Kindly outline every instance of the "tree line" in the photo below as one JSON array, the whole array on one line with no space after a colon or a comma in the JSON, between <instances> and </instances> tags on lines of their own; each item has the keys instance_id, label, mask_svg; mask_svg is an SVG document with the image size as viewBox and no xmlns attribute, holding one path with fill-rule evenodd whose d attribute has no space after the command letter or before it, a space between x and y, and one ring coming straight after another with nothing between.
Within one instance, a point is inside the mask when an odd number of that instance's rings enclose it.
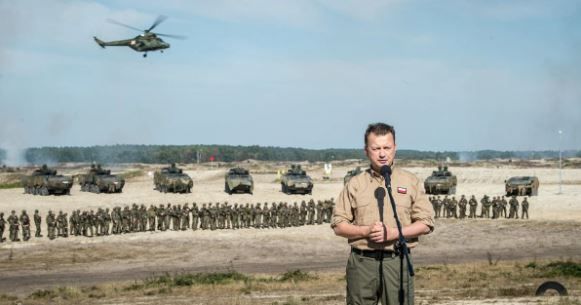
<instances>
[{"instance_id":1,"label":"tree line","mask_svg":"<svg viewBox=\"0 0 581 305\"><path fill-rule=\"evenodd\" d=\"M234 162L252 159L264 161L307 161L311 162L356 159L366 159L362 149L310 149L287 147L255 146L205 145L108 145L106 146L74 147L50 147L30 148L25 151L24 159L31 164L71 162L129 163L190 163L214 161L227 162ZM442 152L430 151L408 150L398 150L398 159L409 160L441 160L464 161L519 158L524 159L558 158L558 151L505 151L485 150L469 152L456 152L446 151ZM563 157L581 157L581 151L565 151ZM0 148L0 162L6 159L6 151Z\"/></svg>"}]
</instances>

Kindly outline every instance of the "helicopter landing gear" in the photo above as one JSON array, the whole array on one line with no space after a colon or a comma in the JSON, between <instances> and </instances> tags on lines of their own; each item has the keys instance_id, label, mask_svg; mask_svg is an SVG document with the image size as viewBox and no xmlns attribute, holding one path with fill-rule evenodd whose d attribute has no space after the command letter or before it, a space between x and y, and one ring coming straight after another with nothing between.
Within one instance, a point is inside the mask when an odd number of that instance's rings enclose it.
<instances>
[{"instance_id":1,"label":"helicopter landing gear","mask_svg":"<svg viewBox=\"0 0 581 305\"><path fill-rule=\"evenodd\" d=\"M143 56L145 59L147 57L147 53L144 53Z\"/></svg>"}]
</instances>

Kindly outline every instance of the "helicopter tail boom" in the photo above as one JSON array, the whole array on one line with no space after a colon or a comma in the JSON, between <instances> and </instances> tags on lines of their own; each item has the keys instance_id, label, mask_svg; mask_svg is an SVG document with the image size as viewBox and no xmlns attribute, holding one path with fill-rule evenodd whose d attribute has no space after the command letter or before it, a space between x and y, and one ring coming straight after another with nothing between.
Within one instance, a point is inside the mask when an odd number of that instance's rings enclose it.
<instances>
[{"instance_id":1,"label":"helicopter tail boom","mask_svg":"<svg viewBox=\"0 0 581 305\"><path fill-rule=\"evenodd\" d=\"M103 48L105 48L106 45L105 42L102 41L96 37L94 37L95 42L100 46Z\"/></svg>"}]
</instances>

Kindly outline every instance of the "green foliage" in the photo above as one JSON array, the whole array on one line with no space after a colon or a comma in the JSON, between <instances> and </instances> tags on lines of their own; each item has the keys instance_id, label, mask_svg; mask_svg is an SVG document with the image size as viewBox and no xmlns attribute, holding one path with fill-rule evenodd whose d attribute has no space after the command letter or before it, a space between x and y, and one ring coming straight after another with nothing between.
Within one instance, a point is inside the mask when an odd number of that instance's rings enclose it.
<instances>
[{"instance_id":1,"label":"green foliage","mask_svg":"<svg viewBox=\"0 0 581 305\"><path fill-rule=\"evenodd\" d=\"M576 277L581 278L581 263L574 262L570 261L562 262L564 261L555 261L547 264L543 266L539 266L536 262L531 262L524 267L536 270L538 272L537 277L557 277L561 276L566 277Z\"/></svg>"},{"instance_id":2,"label":"green foliage","mask_svg":"<svg viewBox=\"0 0 581 305\"><path fill-rule=\"evenodd\" d=\"M560 276L569 277L574 277L581 278L581 263L577 263L569 261L563 262L557 261L559 262L553 262L548 264L541 269L544 273L546 277L556 277Z\"/></svg>"},{"instance_id":3,"label":"green foliage","mask_svg":"<svg viewBox=\"0 0 581 305\"><path fill-rule=\"evenodd\" d=\"M147 279L144 284L135 283L125 289L129 290L138 290L145 287L160 286L181 286L204 285L220 285L240 281L246 281L250 279L248 276L235 271L227 271L229 272L207 273L181 274L171 275L167 274L160 276Z\"/></svg>"},{"instance_id":4,"label":"green foliage","mask_svg":"<svg viewBox=\"0 0 581 305\"><path fill-rule=\"evenodd\" d=\"M297 270L291 270L286 272L280 276L279 280L283 282L290 281L294 282L305 281L311 280L318 279L318 277L307 272L302 271L299 269L295 269Z\"/></svg>"},{"instance_id":5,"label":"green foliage","mask_svg":"<svg viewBox=\"0 0 581 305\"><path fill-rule=\"evenodd\" d=\"M21 183L22 182L11 182L9 183L1 183L0 185L0 189L6 189L19 188L23 187Z\"/></svg>"}]
</instances>

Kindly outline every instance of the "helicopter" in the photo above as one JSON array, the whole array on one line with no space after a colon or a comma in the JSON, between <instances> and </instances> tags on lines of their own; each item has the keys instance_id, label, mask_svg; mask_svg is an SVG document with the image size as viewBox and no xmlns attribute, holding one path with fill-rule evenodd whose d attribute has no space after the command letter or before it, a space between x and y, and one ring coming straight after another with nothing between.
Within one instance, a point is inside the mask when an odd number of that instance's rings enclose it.
<instances>
[{"instance_id":1,"label":"helicopter","mask_svg":"<svg viewBox=\"0 0 581 305\"><path fill-rule=\"evenodd\" d=\"M185 36L155 33L151 31L167 18L166 16L160 15L148 29L142 30L119 22L111 19L107 19L111 23L139 31L144 33L133 38L129 39L105 42L94 36L93 38L97 44L103 48L107 46L127 46L138 52L144 52L143 57L147 57L147 52L159 50L162 54L164 49L170 48L170 45L157 36L168 37L178 39L185 39Z\"/></svg>"}]
</instances>

